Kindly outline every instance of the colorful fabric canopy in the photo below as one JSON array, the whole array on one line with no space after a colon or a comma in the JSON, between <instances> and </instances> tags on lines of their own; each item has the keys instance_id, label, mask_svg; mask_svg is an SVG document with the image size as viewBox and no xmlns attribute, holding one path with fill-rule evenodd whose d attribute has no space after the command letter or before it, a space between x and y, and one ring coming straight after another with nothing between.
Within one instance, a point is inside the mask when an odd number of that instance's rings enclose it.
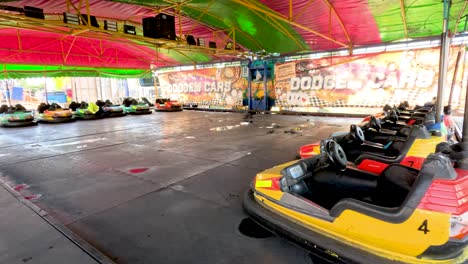
<instances>
[{"instance_id":1,"label":"colorful fabric canopy","mask_svg":"<svg viewBox=\"0 0 468 264\"><path fill-rule=\"evenodd\" d=\"M100 68L138 69L145 70L156 67L203 63L207 62L240 59L234 54L225 54L224 46L229 42L235 41L241 49L238 55L256 52L291 54L302 52L347 48L416 38L438 36L442 33L443 1L425 0L293 0L238 0L224 1L202 0L183 1L180 5L168 0L117 0L111 1L89 0L90 13L98 18L100 29L74 27L63 23L63 12L75 13L78 9L82 14L87 12L86 1L71 0L72 5L67 6L67 1L24 0L12 1L0 1L3 6L16 7L31 6L44 9L46 23L42 23L38 20L29 20L23 15L0 8L0 63L6 64L50 65L94 68L96 73L102 75ZM142 36L142 19L159 13L174 14L176 34L183 38L188 35L204 40L206 47L210 41L215 42L218 49L214 49L189 46L184 42L171 41L161 44L143 37L135 37L121 33L113 34L103 31L103 20L113 20L118 22L120 33L124 24L136 25L137 35ZM449 26L452 33L463 31L464 21L457 23L466 13L466 1L452 1ZM88 70L80 72L89 74Z\"/></svg>"}]
</instances>

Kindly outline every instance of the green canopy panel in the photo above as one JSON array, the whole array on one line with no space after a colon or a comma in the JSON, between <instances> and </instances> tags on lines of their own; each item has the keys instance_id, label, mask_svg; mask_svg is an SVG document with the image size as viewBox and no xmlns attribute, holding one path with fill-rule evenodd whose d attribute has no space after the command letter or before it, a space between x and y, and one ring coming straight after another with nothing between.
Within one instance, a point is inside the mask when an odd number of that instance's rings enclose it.
<instances>
[{"instance_id":1,"label":"green canopy panel","mask_svg":"<svg viewBox=\"0 0 468 264\"><path fill-rule=\"evenodd\" d=\"M133 69L124 69L102 68L81 67L61 66L47 66L31 65L9 64L1 64L3 73L0 76L1 79L9 78L14 79L40 77L92 77L123 78L151 78L152 76L151 70Z\"/></svg>"}]
</instances>

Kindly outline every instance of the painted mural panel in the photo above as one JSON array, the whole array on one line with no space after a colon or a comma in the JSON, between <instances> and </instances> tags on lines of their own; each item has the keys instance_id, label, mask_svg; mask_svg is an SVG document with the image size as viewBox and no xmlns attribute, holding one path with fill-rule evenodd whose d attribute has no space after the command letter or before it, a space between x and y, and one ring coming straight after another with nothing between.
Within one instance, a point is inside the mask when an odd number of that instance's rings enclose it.
<instances>
[{"instance_id":1,"label":"painted mural panel","mask_svg":"<svg viewBox=\"0 0 468 264\"><path fill-rule=\"evenodd\" d=\"M409 101L410 105L421 104L430 100L436 94L438 78L439 56L439 49L426 49L424 50L414 50L373 55L365 55L349 57L340 57L321 59L313 59L277 64L275 68L275 88L277 100L276 105L284 108L305 107L378 107L388 104L398 104L404 100ZM447 99L449 91L458 50L452 48L449 63L448 83L445 96ZM459 69L459 75L454 95L454 102L458 102L461 84L461 75L463 71Z\"/></svg>"},{"instance_id":2,"label":"painted mural panel","mask_svg":"<svg viewBox=\"0 0 468 264\"><path fill-rule=\"evenodd\" d=\"M227 67L225 68L219 68L201 69L190 71L164 73L158 75L161 96L178 100L185 104L196 104L200 106L208 106L225 107L229 108L241 106L244 97L247 90L248 84L246 79L241 77L241 67Z\"/></svg>"}]
</instances>

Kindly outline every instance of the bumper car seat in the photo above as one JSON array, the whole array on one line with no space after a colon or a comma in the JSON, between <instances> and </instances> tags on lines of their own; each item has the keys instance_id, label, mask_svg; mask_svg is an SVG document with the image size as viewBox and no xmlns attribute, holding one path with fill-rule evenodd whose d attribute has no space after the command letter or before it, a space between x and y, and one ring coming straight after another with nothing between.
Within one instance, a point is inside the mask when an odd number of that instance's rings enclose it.
<instances>
[{"instance_id":1,"label":"bumper car seat","mask_svg":"<svg viewBox=\"0 0 468 264\"><path fill-rule=\"evenodd\" d=\"M374 196L371 198L374 204L385 207L399 207L403 202L406 198L412 187L416 179L418 174L418 170L409 168L398 164L392 164L384 170L378 178Z\"/></svg>"}]
</instances>

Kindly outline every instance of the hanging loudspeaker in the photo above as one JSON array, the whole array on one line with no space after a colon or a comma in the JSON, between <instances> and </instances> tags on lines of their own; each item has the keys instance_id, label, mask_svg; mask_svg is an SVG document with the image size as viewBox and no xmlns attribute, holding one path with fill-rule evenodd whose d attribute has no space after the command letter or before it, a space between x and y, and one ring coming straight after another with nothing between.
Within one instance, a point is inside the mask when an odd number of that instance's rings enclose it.
<instances>
[{"instance_id":1,"label":"hanging loudspeaker","mask_svg":"<svg viewBox=\"0 0 468 264\"><path fill-rule=\"evenodd\" d=\"M186 39L188 44L191 45L195 45L197 44L194 37L191 35L187 35Z\"/></svg>"},{"instance_id":2,"label":"hanging loudspeaker","mask_svg":"<svg viewBox=\"0 0 468 264\"><path fill-rule=\"evenodd\" d=\"M91 26L98 28L99 28L99 25L95 16L91 15L89 19L91 23ZM88 15L84 14L81 14L81 20L83 25L87 25L88 23Z\"/></svg>"},{"instance_id":3,"label":"hanging loudspeaker","mask_svg":"<svg viewBox=\"0 0 468 264\"><path fill-rule=\"evenodd\" d=\"M152 17L145 17L147 18L143 18L142 22L143 26L143 36L146 37L152 38L156 38L157 33L156 32L156 18Z\"/></svg>"},{"instance_id":4,"label":"hanging loudspeaker","mask_svg":"<svg viewBox=\"0 0 468 264\"><path fill-rule=\"evenodd\" d=\"M45 18L44 14L43 9L33 7L29 6L24 6L24 8L25 16L40 19L45 19Z\"/></svg>"},{"instance_id":5,"label":"hanging loudspeaker","mask_svg":"<svg viewBox=\"0 0 468 264\"><path fill-rule=\"evenodd\" d=\"M135 26L128 25L124 25L124 33L134 35L136 35L136 31Z\"/></svg>"},{"instance_id":6,"label":"hanging loudspeaker","mask_svg":"<svg viewBox=\"0 0 468 264\"><path fill-rule=\"evenodd\" d=\"M155 34L156 38L162 38L174 40L176 39L175 26L175 20L174 16L171 16L166 14L160 13L155 18L156 30Z\"/></svg>"},{"instance_id":7,"label":"hanging loudspeaker","mask_svg":"<svg viewBox=\"0 0 468 264\"><path fill-rule=\"evenodd\" d=\"M75 14L67 13L63 13L63 18L64 23L71 24L79 25L80 23L78 16Z\"/></svg>"},{"instance_id":8,"label":"hanging loudspeaker","mask_svg":"<svg viewBox=\"0 0 468 264\"><path fill-rule=\"evenodd\" d=\"M107 30L117 32L118 30L117 23L118 22L114 21L105 20L104 23L104 29Z\"/></svg>"},{"instance_id":9,"label":"hanging loudspeaker","mask_svg":"<svg viewBox=\"0 0 468 264\"><path fill-rule=\"evenodd\" d=\"M197 38L197 45L200 46L205 46L205 39L201 38Z\"/></svg>"}]
</instances>

